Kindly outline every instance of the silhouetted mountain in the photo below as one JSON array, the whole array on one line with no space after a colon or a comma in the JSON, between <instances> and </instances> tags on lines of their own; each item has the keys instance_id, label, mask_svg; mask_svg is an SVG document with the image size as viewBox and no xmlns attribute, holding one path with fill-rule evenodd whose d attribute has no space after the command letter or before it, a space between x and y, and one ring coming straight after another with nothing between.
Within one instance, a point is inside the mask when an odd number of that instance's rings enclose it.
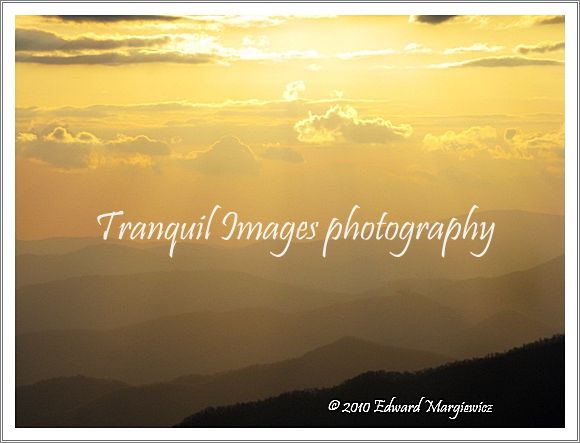
<instances>
[{"instance_id":1,"label":"silhouetted mountain","mask_svg":"<svg viewBox=\"0 0 580 443\"><path fill-rule=\"evenodd\" d=\"M53 377L80 374L100 378L111 378L133 383L146 383L175 377L185 373L209 373L234 369L253 364L277 361L293 357L347 335L359 337L382 344L413 349L425 349L445 354L450 345L447 340L470 325L451 310L417 294L401 294L396 296L364 299L301 312L285 313L263 309L250 309L221 312L199 312L161 318L125 327L103 331L87 330L52 330L18 335L16 341L17 383L22 384Z\"/></svg>"},{"instance_id":2,"label":"silhouetted mountain","mask_svg":"<svg viewBox=\"0 0 580 443\"><path fill-rule=\"evenodd\" d=\"M54 423L59 423L62 419L62 414L96 398L106 394L123 388L128 385L118 381L97 379L80 376L63 377L40 381L31 385L16 387L16 427L39 427L50 426Z\"/></svg>"},{"instance_id":3,"label":"silhouetted mountain","mask_svg":"<svg viewBox=\"0 0 580 443\"><path fill-rule=\"evenodd\" d=\"M464 361L412 374L406 373L369 372L330 389L290 392L267 400L208 409L187 418L180 423L179 427L564 427L564 380L565 368L563 335L532 344L502 354L481 359ZM429 412L427 399L447 405L493 405L491 413L460 413L454 420L455 411ZM417 404L425 396L417 413L375 412L375 399L384 399L386 407L394 396L393 404ZM370 402L370 413L349 413L341 412L344 402ZM329 402L335 399L341 401L341 407L333 412L328 410Z\"/></svg>"},{"instance_id":4,"label":"silhouetted mountain","mask_svg":"<svg viewBox=\"0 0 580 443\"><path fill-rule=\"evenodd\" d=\"M260 242L237 248L224 248L195 243L181 243L177 245L174 257L169 259L167 244L155 243L157 247L144 247L132 242L90 244L82 249L61 253L66 247L53 245L59 253L50 255L19 254L16 259L16 283L20 286L86 275L111 275L176 270L225 269L247 273L267 279L296 285L334 291L358 292L375 288L393 280L408 278L469 278L481 276L495 276L536 266L564 253L563 231L564 227L562 216L515 211L478 212L477 220L495 221L496 225L493 243L487 254L481 258L473 258L468 252L479 245L469 242L454 242L448 249L445 259L440 257L440 243L422 240L415 242L405 256L395 259L387 251L401 247L397 242L377 241L337 241L330 244L327 258L321 257L322 241L293 244L287 255L281 258L274 258L269 253L272 248L279 249L281 242ZM46 248L28 246L20 248L25 251L46 251ZM536 235L540 232L550 232L549 236Z\"/></svg>"},{"instance_id":5,"label":"silhouetted mountain","mask_svg":"<svg viewBox=\"0 0 580 443\"><path fill-rule=\"evenodd\" d=\"M86 276L22 287L17 290L17 332L22 333L49 329L102 328L114 328L160 317L196 311L220 311L247 308L269 308L284 311L307 309L333 304L354 296L318 290L308 290L285 284L273 282L249 275L231 271L204 270L200 271L187 271L157 272L119 276Z\"/></svg>"},{"instance_id":6,"label":"silhouetted mountain","mask_svg":"<svg viewBox=\"0 0 580 443\"><path fill-rule=\"evenodd\" d=\"M189 413L209 406L261 399L290 390L331 386L367 370L411 370L434 366L448 360L448 357L426 352L387 347L350 337L345 337L333 343L311 351L297 358L267 365L255 365L240 370L205 376L182 376L170 382L150 385L125 387L94 399L90 398L78 407L72 410L58 407L47 422L32 421L34 426L103 427L165 427L173 425ZM35 404L26 403L28 410L19 408L19 423L28 423L28 414L35 414ZM30 386L17 388L17 396L23 388L30 392ZM60 394L56 392L50 393L56 397ZM45 398L43 403L51 403Z\"/></svg>"}]
</instances>

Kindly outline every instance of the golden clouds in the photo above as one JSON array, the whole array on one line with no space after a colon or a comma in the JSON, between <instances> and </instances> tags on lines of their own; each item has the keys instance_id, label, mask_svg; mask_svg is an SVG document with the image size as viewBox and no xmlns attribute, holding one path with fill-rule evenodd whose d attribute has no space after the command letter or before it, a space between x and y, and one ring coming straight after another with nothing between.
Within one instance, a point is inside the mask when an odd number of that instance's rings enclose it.
<instances>
[{"instance_id":1,"label":"golden clouds","mask_svg":"<svg viewBox=\"0 0 580 443\"><path fill-rule=\"evenodd\" d=\"M478 152L487 152L492 158L505 160L514 159L524 160L541 159L563 159L564 145L564 133L562 128L555 131L540 133L524 133L520 129L512 128L506 129L501 137L495 128L488 126L482 127L471 127L460 132L448 131L438 136L430 133L425 136L423 140L424 148L428 151L434 151L453 152L458 154L460 158L472 157Z\"/></svg>"},{"instance_id":2,"label":"golden clouds","mask_svg":"<svg viewBox=\"0 0 580 443\"><path fill-rule=\"evenodd\" d=\"M563 53L564 27L550 18L507 16L423 18L409 24L409 16L297 17L199 16L163 18L159 17L17 17L16 148L19 188L26 201L36 201L30 190L43 188L43 193L63 195L62 189L72 189L87 204L109 205L113 196L121 203L129 194L136 205L152 214L168 206L167 195L183 194L181 208L229 200L236 205L292 212L293 205L317 206L333 194L329 207L336 209L356 201L377 204L375 189L393 189L388 202L410 208L412 199L450 215L476 198L487 206L534 208L549 212L558 210L552 195L559 189L563 162ZM524 192L506 202L505 184L512 182L516 176ZM31 203L24 207L28 214L47 215ZM243 183L243 194L230 194ZM118 185L128 190L126 194L114 191ZM520 21L517 33L508 27ZM280 208L274 202L284 195Z\"/></svg>"},{"instance_id":3,"label":"golden clouds","mask_svg":"<svg viewBox=\"0 0 580 443\"><path fill-rule=\"evenodd\" d=\"M310 113L308 117L295 123L294 128L298 135L298 140L305 143L321 144L337 142L372 143L384 143L390 141L407 138L412 134L412 127L407 124L395 125L382 117L360 118L356 109L348 105L335 105L328 109L325 113L318 115Z\"/></svg>"},{"instance_id":4,"label":"golden clouds","mask_svg":"<svg viewBox=\"0 0 580 443\"><path fill-rule=\"evenodd\" d=\"M24 157L41 162L61 170L79 169L96 167L100 164L107 164L120 162L129 164L152 165L152 157L170 155L170 149L166 143L141 135L135 137L120 135L110 140L103 140L91 133L84 131L72 133L63 127L56 127L43 136L32 133L18 133L16 140L17 152Z\"/></svg>"}]
</instances>

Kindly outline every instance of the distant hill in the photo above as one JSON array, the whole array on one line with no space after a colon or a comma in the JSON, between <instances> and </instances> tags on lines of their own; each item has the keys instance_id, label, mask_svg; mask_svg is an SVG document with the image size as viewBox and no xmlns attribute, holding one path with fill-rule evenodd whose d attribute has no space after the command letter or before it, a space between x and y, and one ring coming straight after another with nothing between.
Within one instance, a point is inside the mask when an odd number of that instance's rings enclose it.
<instances>
[{"instance_id":1,"label":"distant hill","mask_svg":"<svg viewBox=\"0 0 580 443\"><path fill-rule=\"evenodd\" d=\"M291 392L261 401L207 409L183 420L178 427L439 427L564 427L564 382L565 368L563 335L528 345L503 354L475 360L463 361L416 373L371 372L361 375L333 388ZM423 403L419 413L344 413L328 410L329 402L335 398L343 402L370 402L374 411L374 399L386 399L387 405L394 396L396 404L417 404L423 395L428 399L454 405L469 404L493 404L492 413L460 413L455 420L448 419L454 412L426 412L427 404Z\"/></svg>"},{"instance_id":2,"label":"distant hill","mask_svg":"<svg viewBox=\"0 0 580 443\"><path fill-rule=\"evenodd\" d=\"M444 259L440 258L440 243L429 241L416 241L404 257L396 259L389 255L388 251L401 245L385 241L338 241L330 244L328 258L321 258L322 245L320 241L293 244L286 256L276 259L268 253L273 248L279 248L280 242L261 242L235 248L225 248L195 243L181 243L177 245L174 258L168 259L167 245L157 242L154 247L126 242L102 242L95 244L93 240L73 241L69 239L45 240L36 246L31 242L17 243L18 253L16 259L16 284L20 286L87 275L111 275L178 270L220 269L247 273L270 280L329 291L358 292L376 288L394 280L413 278L441 278L458 279L495 276L536 266L564 253L564 225L562 216L516 211L490 211L477 213L477 220L495 221L496 225L492 247L484 257L477 259L469 254L470 249L481 246L468 242L455 242L450 246ZM81 249L74 249L71 244L76 244Z\"/></svg>"},{"instance_id":3,"label":"distant hill","mask_svg":"<svg viewBox=\"0 0 580 443\"><path fill-rule=\"evenodd\" d=\"M61 377L42 381L26 386L16 387L16 427L49 427L53 424L61 422L63 412L70 410L99 397L123 388L128 385L118 381L96 379L81 376Z\"/></svg>"},{"instance_id":4,"label":"distant hill","mask_svg":"<svg viewBox=\"0 0 580 443\"><path fill-rule=\"evenodd\" d=\"M345 337L335 342L309 352L297 358L266 365L256 365L234 371L205 376L182 376L170 382L139 386L123 387L95 398L88 396L85 401L73 408L60 406L59 400L63 393L69 391L76 392L75 378L71 378L71 386L57 384L52 392L43 389L38 392L38 384L16 388L18 401L26 406L18 409L18 423L23 426L54 427L58 426L77 427L164 427L171 426L193 411L207 407L260 399L297 389L332 386L367 370L413 370L438 365L450 359L444 356L427 352L387 347L351 337ZM37 404L26 399L40 398L45 421L39 420Z\"/></svg>"},{"instance_id":5,"label":"distant hill","mask_svg":"<svg viewBox=\"0 0 580 443\"><path fill-rule=\"evenodd\" d=\"M375 342L383 345L425 350L461 358L502 351L525 342L561 332L559 328L515 311L501 310L478 322L471 321L451 308L440 304L428 297L414 293L402 293L391 296L366 298L303 311L283 312L267 309L241 309L220 312L202 311L165 317L107 330L72 329L68 330L50 330L16 335L17 384L26 384L48 378L81 374L92 377L117 379L130 383L148 383L165 380L186 373L206 374L231 370L254 364L269 363L294 357L347 335Z\"/></svg>"},{"instance_id":6,"label":"distant hill","mask_svg":"<svg viewBox=\"0 0 580 443\"><path fill-rule=\"evenodd\" d=\"M418 292L444 305L452 308L460 314L477 322L494 315L500 311L516 311L553 327L563 330L564 324L564 288L565 284L564 273L565 263L564 256L560 256L526 270L513 272L493 278L479 278L458 280L440 279L413 279L394 281L381 288L366 292L363 296L372 297L392 294L401 291Z\"/></svg>"},{"instance_id":7,"label":"distant hill","mask_svg":"<svg viewBox=\"0 0 580 443\"><path fill-rule=\"evenodd\" d=\"M287 313L264 309L245 309L223 312L198 312L160 318L125 327L106 330L52 330L18 335L16 341L17 384L28 384L42 379L79 374L99 378L110 378L132 383L147 383L175 377L185 373L208 373L230 370L258 363L267 363L294 357L347 335L354 336L381 344L414 349L426 349L446 354L447 340L470 325L452 310L417 294L401 294L396 296L372 298L342 303L306 311Z\"/></svg>"},{"instance_id":8,"label":"distant hill","mask_svg":"<svg viewBox=\"0 0 580 443\"><path fill-rule=\"evenodd\" d=\"M265 308L287 311L301 310L329 305L353 297L352 295L318 290L310 290L271 281L234 271L200 270L196 271L172 271L116 276L87 276L21 287L17 289L16 317L18 333L38 331L49 329L114 328L161 317L196 311L222 311L246 308Z\"/></svg>"},{"instance_id":9,"label":"distant hill","mask_svg":"<svg viewBox=\"0 0 580 443\"><path fill-rule=\"evenodd\" d=\"M496 277L461 280L429 279L416 279L395 281L382 288L358 294L354 294L305 289L287 284L274 282L238 272L213 270L157 272L119 276L85 276L17 288L16 316L18 333L33 332L51 329L114 328L165 316L197 311L223 311L248 308L264 308L288 312L313 309L351 300L398 295L402 293L418 293L453 310L469 323L476 324L503 312L515 312L542 324L552 333L564 331L564 257L561 256L533 268ZM526 337L534 339L544 335Z\"/></svg>"}]
</instances>

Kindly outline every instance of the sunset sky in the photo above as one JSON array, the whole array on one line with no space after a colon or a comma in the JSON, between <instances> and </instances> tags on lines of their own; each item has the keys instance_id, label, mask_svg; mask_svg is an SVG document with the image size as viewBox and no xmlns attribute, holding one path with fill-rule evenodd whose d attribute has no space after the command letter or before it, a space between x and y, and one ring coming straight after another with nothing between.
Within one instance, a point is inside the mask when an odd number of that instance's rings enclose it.
<instances>
[{"instance_id":1,"label":"sunset sky","mask_svg":"<svg viewBox=\"0 0 580 443\"><path fill-rule=\"evenodd\" d=\"M476 203L482 210L513 209L563 214L564 106L564 19L557 16L385 16L292 17L207 16L18 16L16 23L16 174L17 238L28 239L62 236L98 236L97 214L121 209L132 218L147 221L189 220L210 211L215 203L253 219L300 220L345 216L355 202L369 215L386 210L400 217L428 219L464 214Z\"/></svg>"}]
</instances>

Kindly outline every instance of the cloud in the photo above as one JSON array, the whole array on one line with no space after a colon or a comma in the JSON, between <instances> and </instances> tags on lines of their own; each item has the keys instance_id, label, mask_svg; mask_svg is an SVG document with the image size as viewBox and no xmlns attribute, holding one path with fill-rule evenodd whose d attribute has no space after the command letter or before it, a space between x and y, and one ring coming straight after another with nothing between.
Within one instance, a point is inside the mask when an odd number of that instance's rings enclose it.
<instances>
[{"instance_id":1,"label":"cloud","mask_svg":"<svg viewBox=\"0 0 580 443\"><path fill-rule=\"evenodd\" d=\"M497 132L494 127L487 126L482 127L472 127L466 130L458 132L448 131L438 137L430 133L424 136L423 142L424 148L428 151L456 152L462 154L488 149L497 139Z\"/></svg>"},{"instance_id":2,"label":"cloud","mask_svg":"<svg viewBox=\"0 0 580 443\"><path fill-rule=\"evenodd\" d=\"M535 24L540 25L565 24L565 16L561 15L554 15L552 16L542 16L538 17L535 21Z\"/></svg>"},{"instance_id":3,"label":"cloud","mask_svg":"<svg viewBox=\"0 0 580 443\"><path fill-rule=\"evenodd\" d=\"M88 23L103 23L103 24L119 22L128 22L132 21L137 22L162 21L166 22L169 21L176 21L181 19L182 17L177 16L155 15L58 15L54 16L47 16L45 17L56 19L63 22Z\"/></svg>"},{"instance_id":4,"label":"cloud","mask_svg":"<svg viewBox=\"0 0 580 443\"><path fill-rule=\"evenodd\" d=\"M293 126L298 135L298 140L305 143L323 144L339 141L345 141L359 143L384 143L388 141L404 139L410 136L413 128L407 124L396 125L380 117L365 119L360 118L357 111L350 105L334 105L323 114L315 115L309 112L309 116L305 119L299 121Z\"/></svg>"},{"instance_id":5,"label":"cloud","mask_svg":"<svg viewBox=\"0 0 580 443\"><path fill-rule=\"evenodd\" d=\"M300 152L292 148L288 147L279 147L271 146L266 149L261 155L262 158L270 160L275 160L293 163L299 163L304 162L304 158Z\"/></svg>"},{"instance_id":6,"label":"cloud","mask_svg":"<svg viewBox=\"0 0 580 443\"><path fill-rule=\"evenodd\" d=\"M297 100L299 97L299 95L305 91L305 83L300 80L296 81L293 81L287 84L283 93L284 100L291 101Z\"/></svg>"},{"instance_id":7,"label":"cloud","mask_svg":"<svg viewBox=\"0 0 580 443\"><path fill-rule=\"evenodd\" d=\"M413 42L411 42L404 46L404 52L411 53L428 53L432 52L432 49L424 47L423 45Z\"/></svg>"},{"instance_id":8,"label":"cloud","mask_svg":"<svg viewBox=\"0 0 580 443\"><path fill-rule=\"evenodd\" d=\"M248 36L244 36L242 40L242 45L244 46L257 47L264 47L268 46L270 42L269 41L268 37L264 35L257 37Z\"/></svg>"},{"instance_id":9,"label":"cloud","mask_svg":"<svg viewBox=\"0 0 580 443\"><path fill-rule=\"evenodd\" d=\"M358 58L372 57L396 54L397 52L396 50L389 48L384 49L379 49L361 50L349 52L341 53L337 54L337 58L345 60L353 59Z\"/></svg>"},{"instance_id":10,"label":"cloud","mask_svg":"<svg viewBox=\"0 0 580 443\"><path fill-rule=\"evenodd\" d=\"M486 57L467 60L457 62L445 63L429 65L429 68L443 69L448 68L482 67L490 68L499 67L510 67L533 66L554 66L563 65L562 61L550 59L539 59L516 56L500 56L496 57Z\"/></svg>"},{"instance_id":11,"label":"cloud","mask_svg":"<svg viewBox=\"0 0 580 443\"><path fill-rule=\"evenodd\" d=\"M563 24L565 23L565 16L561 15L539 15L535 16L525 16L521 18L516 21L503 26L498 29L524 28L527 28L537 26L541 26Z\"/></svg>"},{"instance_id":12,"label":"cloud","mask_svg":"<svg viewBox=\"0 0 580 443\"><path fill-rule=\"evenodd\" d=\"M131 163L151 163L151 157L170 155L170 148L166 143L141 135L133 137L119 134L116 139L104 140L99 138L93 134L85 131L80 131L75 134L63 127L57 126L45 135L40 136L33 133L18 133L16 140L18 153L26 158L33 159L52 166L56 168L65 170L92 167L96 167L100 164L120 162Z\"/></svg>"},{"instance_id":13,"label":"cloud","mask_svg":"<svg viewBox=\"0 0 580 443\"><path fill-rule=\"evenodd\" d=\"M28 133L21 133L17 135L17 145L18 151L23 157L36 160L53 166L62 169L72 169L88 167L93 144L99 140L91 134L83 132L74 135L70 133L63 127L56 127L48 134L40 138L36 134Z\"/></svg>"},{"instance_id":14,"label":"cloud","mask_svg":"<svg viewBox=\"0 0 580 443\"><path fill-rule=\"evenodd\" d=\"M255 157L251 149L237 138L232 136L227 136L222 138L212 145L209 150L197 154L195 158L187 161L189 164L199 171L206 174L217 175L227 174L228 175L255 175L259 172L260 164Z\"/></svg>"},{"instance_id":15,"label":"cloud","mask_svg":"<svg viewBox=\"0 0 580 443\"><path fill-rule=\"evenodd\" d=\"M556 131L543 133L525 134L520 130L515 128L509 128L504 131L503 135L499 136L498 131L490 126L475 126L459 132L448 131L438 136L428 133L423 140L423 146L425 150L432 152L436 151L457 153L462 158L471 157L478 152L486 152L494 159L515 159L530 160L536 158L542 158L552 160L562 158L564 147L564 132L562 128Z\"/></svg>"},{"instance_id":16,"label":"cloud","mask_svg":"<svg viewBox=\"0 0 580 443\"><path fill-rule=\"evenodd\" d=\"M192 23L203 24L214 30L219 31L226 27L233 28L247 29L252 28L266 28L279 26L288 20L296 17L267 16L245 15L196 15L194 16L186 16L185 18ZM312 19L316 17L308 17Z\"/></svg>"},{"instance_id":17,"label":"cloud","mask_svg":"<svg viewBox=\"0 0 580 443\"><path fill-rule=\"evenodd\" d=\"M434 25L440 24L451 20L457 16L455 15L411 15L410 18L410 22L427 24Z\"/></svg>"},{"instance_id":18,"label":"cloud","mask_svg":"<svg viewBox=\"0 0 580 443\"><path fill-rule=\"evenodd\" d=\"M91 65L95 64L112 65L154 63L184 63L188 64L219 63L227 66L230 62L243 61L268 62L278 62L297 59L306 60L317 60L322 56L314 49L277 51L267 51L260 47L266 45L266 37L253 38L245 37L241 47L224 46L220 41L218 36L201 33L184 32L173 35L106 37L99 37L88 35L73 38L37 29L22 29L16 29L16 61L22 63L50 64L55 65Z\"/></svg>"},{"instance_id":19,"label":"cloud","mask_svg":"<svg viewBox=\"0 0 580 443\"><path fill-rule=\"evenodd\" d=\"M558 42L541 42L535 45L519 45L513 50L516 52L521 54L536 53L543 53L564 50L566 44L562 41Z\"/></svg>"},{"instance_id":20,"label":"cloud","mask_svg":"<svg viewBox=\"0 0 580 443\"><path fill-rule=\"evenodd\" d=\"M392 48L370 49L365 49L354 51L335 54L337 58L343 60L348 60L361 58L380 57L390 55L406 53L431 53L433 49L427 48L420 44L414 42L410 42L401 50L397 50Z\"/></svg>"},{"instance_id":21,"label":"cloud","mask_svg":"<svg viewBox=\"0 0 580 443\"><path fill-rule=\"evenodd\" d=\"M563 127L556 131L541 133L525 134L520 130L516 128L507 128L504 133L503 138L504 143L497 144L494 149L490 150L491 157L502 159L525 159L542 158L552 160L560 158L563 162L564 144L565 144Z\"/></svg>"},{"instance_id":22,"label":"cloud","mask_svg":"<svg viewBox=\"0 0 580 443\"><path fill-rule=\"evenodd\" d=\"M117 153L128 154L142 154L152 156L158 156L169 155L171 152L169 146L164 142L152 139L144 135L139 135L135 137L120 135L118 138L107 143L107 147Z\"/></svg>"},{"instance_id":23,"label":"cloud","mask_svg":"<svg viewBox=\"0 0 580 443\"><path fill-rule=\"evenodd\" d=\"M170 36L152 37L137 37L97 39L90 37L82 37L73 39L61 37L56 34L36 29L16 29L15 42L15 47L16 51L32 51L37 52L60 51L99 50L106 50L122 48L149 47L153 47L162 46L168 44L171 40Z\"/></svg>"},{"instance_id":24,"label":"cloud","mask_svg":"<svg viewBox=\"0 0 580 443\"><path fill-rule=\"evenodd\" d=\"M464 53L477 52L496 52L505 48L502 46L494 45L490 46L486 43L475 43L468 46L457 47L445 49L443 52L444 54L449 55Z\"/></svg>"},{"instance_id":25,"label":"cloud","mask_svg":"<svg viewBox=\"0 0 580 443\"><path fill-rule=\"evenodd\" d=\"M186 54L179 52L149 52L135 51L130 53L108 52L93 54L69 55L65 56L55 55L46 55L24 54L20 53L16 55L16 61L19 62L55 65L92 65L96 64L109 65L113 66L127 64L158 63L162 62L167 63L180 63L193 64L212 63L219 62L221 58L208 54Z\"/></svg>"}]
</instances>

